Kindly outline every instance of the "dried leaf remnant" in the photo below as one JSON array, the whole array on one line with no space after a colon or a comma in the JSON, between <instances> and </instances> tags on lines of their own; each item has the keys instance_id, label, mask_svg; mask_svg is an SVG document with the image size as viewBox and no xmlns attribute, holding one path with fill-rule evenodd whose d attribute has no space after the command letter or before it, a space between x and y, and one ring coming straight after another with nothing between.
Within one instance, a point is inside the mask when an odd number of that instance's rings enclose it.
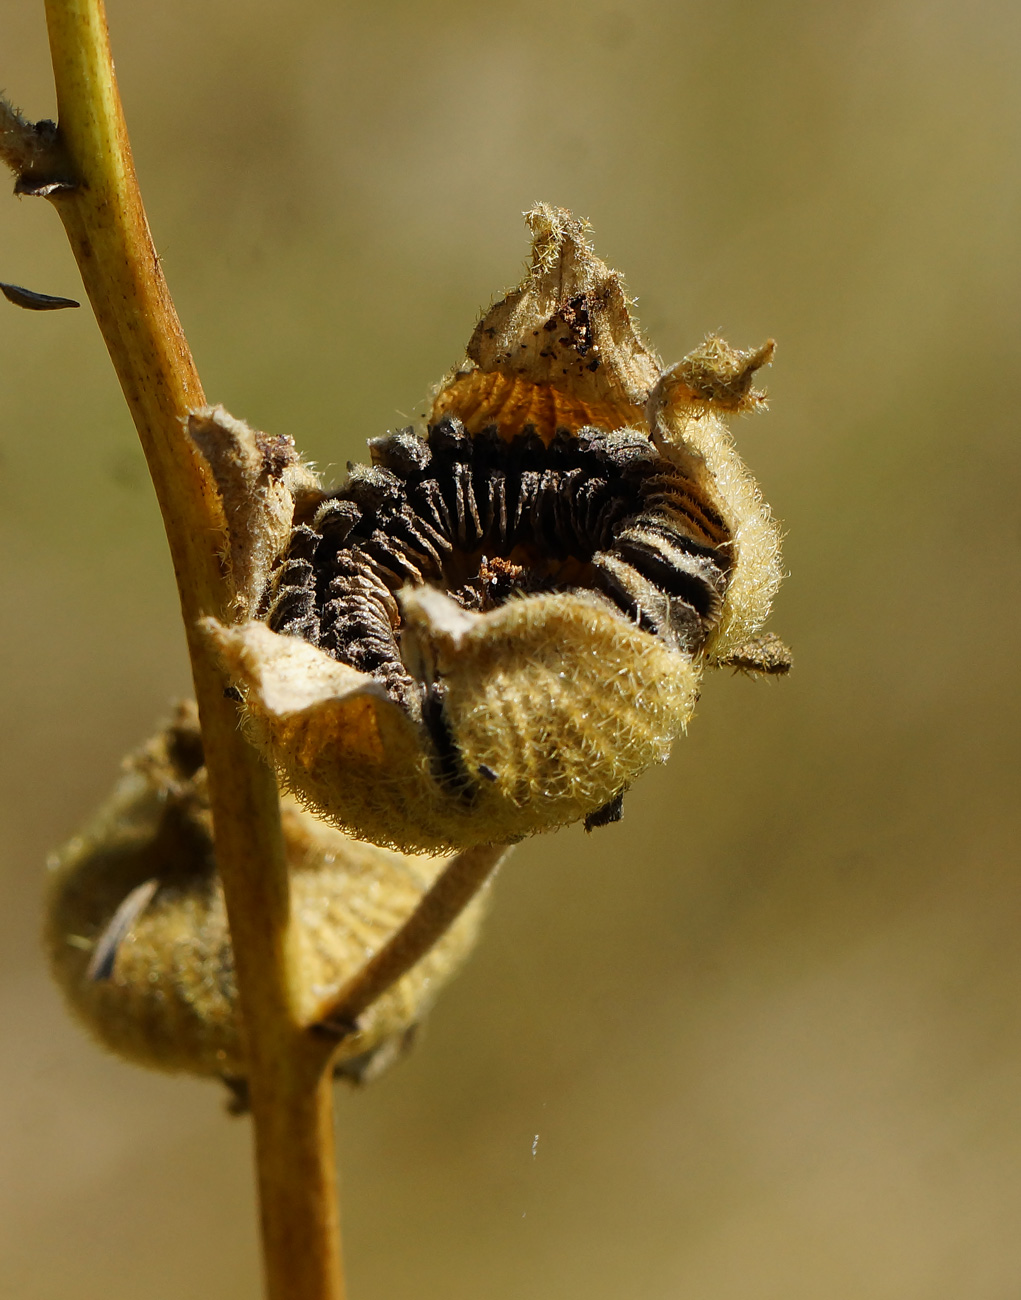
<instances>
[{"instance_id":1,"label":"dried leaf remnant","mask_svg":"<svg viewBox=\"0 0 1021 1300\"><path fill-rule=\"evenodd\" d=\"M78 308L80 304L77 300L30 290L22 286L0 281L0 292L8 301L27 310L44 311Z\"/></svg>"}]
</instances>

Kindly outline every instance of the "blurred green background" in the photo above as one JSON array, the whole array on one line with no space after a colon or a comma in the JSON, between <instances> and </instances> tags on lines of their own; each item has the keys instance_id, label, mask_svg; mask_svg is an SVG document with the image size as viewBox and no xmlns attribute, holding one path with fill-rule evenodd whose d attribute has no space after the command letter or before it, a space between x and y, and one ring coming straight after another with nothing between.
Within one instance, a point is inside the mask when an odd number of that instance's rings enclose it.
<instances>
[{"instance_id":1,"label":"blurred green background","mask_svg":"<svg viewBox=\"0 0 1021 1300\"><path fill-rule=\"evenodd\" d=\"M111 0L114 48L149 219L210 397L340 472L369 437L406 422L463 348L480 308L519 278L528 246L519 212L542 198L591 218L600 255L626 273L646 334L669 362L717 327L738 347L779 339L769 414L739 424L738 441L787 531L788 578L772 624L795 647L795 674L784 684L714 676L685 743L630 793L624 823L586 837L579 828L525 844L502 875L482 948L438 1006L413 1057L368 1091L337 1096L346 1244L354 1300L473 1297L573 1300L1000 1300L1018 1294L1021 1249L1021 961L1017 875L1020 454L1016 419L1021 8L1004 0L779 0L775 4L600 0L354 4ZM0 1292L28 1300L243 1300L259 1290L248 1134L212 1085L140 1072L100 1053L68 1018L48 980L37 939L43 861L109 790L122 757L189 682L165 543L135 437L89 311L31 315L0 301L0 526L3 530L3 871L0 922ZM80 282L57 220L41 201L0 201L0 279L76 296ZM31 117L54 114L41 5L1 0L0 83Z\"/></svg>"}]
</instances>

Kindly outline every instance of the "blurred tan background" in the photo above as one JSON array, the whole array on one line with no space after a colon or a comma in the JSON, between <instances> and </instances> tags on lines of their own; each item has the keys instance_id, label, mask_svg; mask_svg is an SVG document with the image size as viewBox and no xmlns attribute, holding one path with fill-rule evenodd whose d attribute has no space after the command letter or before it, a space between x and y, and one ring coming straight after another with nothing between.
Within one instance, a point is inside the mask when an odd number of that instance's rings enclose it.
<instances>
[{"instance_id":1,"label":"blurred tan background","mask_svg":"<svg viewBox=\"0 0 1021 1300\"><path fill-rule=\"evenodd\" d=\"M740 347L778 337L769 413L738 426L739 443L785 526L790 571L772 625L794 645L797 669L786 684L712 678L686 742L630 793L624 823L587 836L578 828L526 844L502 875L483 947L439 1005L414 1056L367 1092L337 1096L346 1239L353 1300L488 1296L500 1300L1007 1300L1021 1293L1021 891L1017 875L1020 459L1017 423L1020 9L1006 0L669 3L663 0L353 5L313 0L111 0L114 48L151 223L210 397L341 471L369 437L404 423L462 349L480 309L519 277L528 246L519 212L543 198L591 218L600 254L626 273L646 334L670 362L716 327ZM216 1087L142 1072L101 1054L63 1012L36 941L43 861L109 790L121 757L189 685L168 560L140 452L89 311L31 315L0 301L0 511L3 533L3 869L0 920L0 1294L33 1300L243 1300L259 1289L246 1123L227 1119ZM0 278L72 297L80 286L58 222L43 202L0 200ZM40 4L0 0L0 82L30 116L54 113Z\"/></svg>"}]
</instances>

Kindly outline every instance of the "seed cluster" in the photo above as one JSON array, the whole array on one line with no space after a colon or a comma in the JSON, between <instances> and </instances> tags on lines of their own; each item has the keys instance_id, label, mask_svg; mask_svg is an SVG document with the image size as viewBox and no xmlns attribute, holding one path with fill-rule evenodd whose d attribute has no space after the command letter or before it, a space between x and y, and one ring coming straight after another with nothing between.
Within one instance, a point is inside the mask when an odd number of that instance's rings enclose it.
<instances>
[{"instance_id":1,"label":"seed cluster","mask_svg":"<svg viewBox=\"0 0 1021 1300\"><path fill-rule=\"evenodd\" d=\"M405 585L440 584L466 609L485 611L521 594L586 589L603 594L621 614L674 649L696 654L718 619L731 565L728 533L720 517L681 468L661 456L645 434L627 430L609 433L592 428L557 433L548 444L532 432L505 439L493 428L469 437L458 418L447 416L430 427L424 440L407 429L369 442L374 465L354 468L346 485L326 496L310 523L297 527L266 597L266 618L272 630L302 637L343 663L377 677L393 698L429 723L427 691L406 668L400 652L400 611L395 595Z\"/></svg>"}]
</instances>

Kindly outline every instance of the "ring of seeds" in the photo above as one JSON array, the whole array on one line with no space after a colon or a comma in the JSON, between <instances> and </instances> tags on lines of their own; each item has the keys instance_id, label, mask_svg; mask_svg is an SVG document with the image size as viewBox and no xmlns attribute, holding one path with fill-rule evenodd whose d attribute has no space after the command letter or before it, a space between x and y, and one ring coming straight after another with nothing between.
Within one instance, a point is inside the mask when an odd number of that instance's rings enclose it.
<instances>
[{"instance_id":1,"label":"ring of seeds","mask_svg":"<svg viewBox=\"0 0 1021 1300\"><path fill-rule=\"evenodd\" d=\"M424 723L435 747L437 776L463 790L464 780L443 714L442 683L423 683L410 673L401 656L399 591L405 586L439 585L466 609L484 612L517 597L551 591L594 591L625 618L678 651L697 654L718 621L732 563L731 538L720 516L681 467L661 456L645 434L627 429L609 433L591 427L557 433L547 444L533 431L505 439L495 426L470 437L457 417L444 416L421 438L409 429L369 441L373 465L352 467L348 483L326 495L310 522L297 526L263 601L264 617L273 631L300 636L340 662L377 678L395 701Z\"/></svg>"}]
</instances>

